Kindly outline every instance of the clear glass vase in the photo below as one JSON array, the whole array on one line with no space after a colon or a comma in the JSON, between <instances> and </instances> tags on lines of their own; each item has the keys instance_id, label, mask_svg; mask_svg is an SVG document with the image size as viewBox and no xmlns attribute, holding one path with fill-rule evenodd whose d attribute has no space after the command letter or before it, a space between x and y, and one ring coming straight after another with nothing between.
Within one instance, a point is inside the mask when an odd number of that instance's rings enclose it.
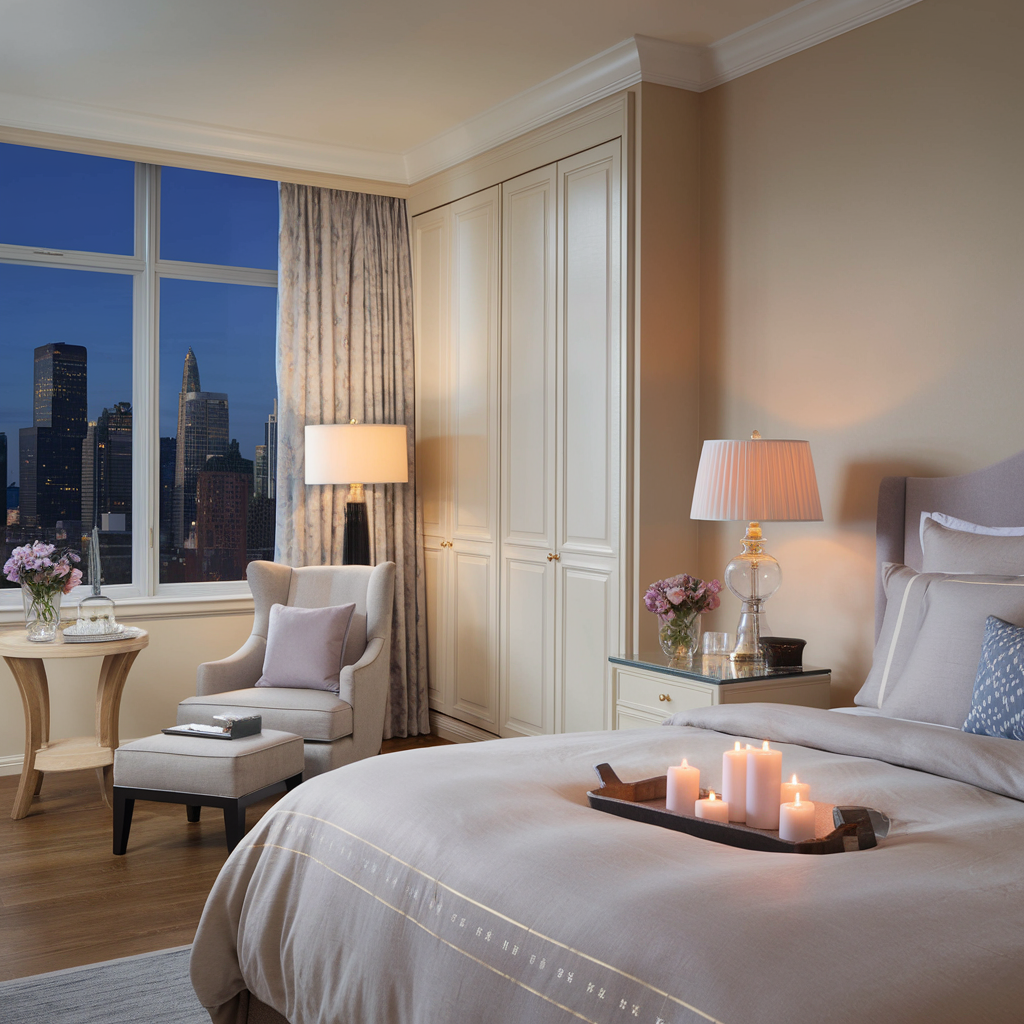
<instances>
[{"instance_id":1,"label":"clear glass vase","mask_svg":"<svg viewBox=\"0 0 1024 1024\"><path fill-rule=\"evenodd\" d=\"M680 663L689 664L694 654L698 650L701 632L701 613L692 613L688 615L677 614L672 621L662 623L659 629L659 641L664 653L670 660Z\"/></svg>"},{"instance_id":2,"label":"clear glass vase","mask_svg":"<svg viewBox=\"0 0 1024 1024\"><path fill-rule=\"evenodd\" d=\"M60 612L62 589L23 583L21 587L25 614L28 639L35 642L53 642L56 638L60 621Z\"/></svg>"}]
</instances>

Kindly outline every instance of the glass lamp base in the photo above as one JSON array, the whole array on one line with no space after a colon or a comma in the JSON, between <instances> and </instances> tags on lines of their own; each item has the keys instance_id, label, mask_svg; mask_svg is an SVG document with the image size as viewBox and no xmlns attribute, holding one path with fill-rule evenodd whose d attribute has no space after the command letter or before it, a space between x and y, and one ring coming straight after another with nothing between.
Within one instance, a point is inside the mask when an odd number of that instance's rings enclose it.
<instances>
[{"instance_id":1,"label":"glass lamp base","mask_svg":"<svg viewBox=\"0 0 1024 1024\"><path fill-rule=\"evenodd\" d=\"M771 632L766 623L763 610L763 601L754 601L748 600L743 602L736 632L736 644L730 655L731 661L752 661L763 660L763 653L760 642L761 636L770 636Z\"/></svg>"}]
</instances>

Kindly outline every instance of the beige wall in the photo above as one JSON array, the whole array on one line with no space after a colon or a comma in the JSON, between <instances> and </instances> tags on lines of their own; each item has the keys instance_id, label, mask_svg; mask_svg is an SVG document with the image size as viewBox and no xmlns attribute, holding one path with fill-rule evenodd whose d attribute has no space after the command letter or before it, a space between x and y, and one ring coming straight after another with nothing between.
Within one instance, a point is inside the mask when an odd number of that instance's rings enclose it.
<instances>
[{"instance_id":1,"label":"beige wall","mask_svg":"<svg viewBox=\"0 0 1024 1024\"><path fill-rule=\"evenodd\" d=\"M136 658L124 690L120 716L120 736L123 741L150 735L175 722L177 702L195 693L196 669L200 663L224 657L238 649L252 630L252 612L151 619L131 619L130 624L150 631L150 644ZM90 735L94 734L96 685L100 661L99 657L47 662L51 707L51 739ZM24 718L17 687L6 664L0 661L0 774L20 773L24 746ZM0 814L9 813L0 807Z\"/></svg>"},{"instance_id":2,"label":"beige wall","mask_svg":"<svg viewBox=\"0 0 1024 1024\"><path fill-rule=\"evenodd\" d=\"M695 93L644 82L638 90L635 182L639 214L636 219L635 373L636 441L634 511L637 594L633 612L637 626L639 657L661 660L657 637L657 621L641 604L649 583L696 566L699 526L687 517L699 455L698 420L700 207L699 202L699 96Z\"/></svg>"},{"instance_id":3,"label":"beige wall","mask_svg":"<svg viewBox=\"0 0 1024 1024\"><path fill-rule=\"evenodd\" d=\"M785 573L783 587L768 607L774 633L808 638L807 661L834 668L833 703L848 703L868 670L873 639L874 506L878 479L887 474L943 475L982 467L1024 448L1024 65L1024 5L1017 0L926 0L702 95L701 437L741 437L756 427L766 436L810 439L824 507L824 524L770 524L765 531ZM717 576L738 547L742 524L702 524L700 536L700 571ZM737 605L730 597L719 627L734 629Z\"/></svg>"}]
</instances>

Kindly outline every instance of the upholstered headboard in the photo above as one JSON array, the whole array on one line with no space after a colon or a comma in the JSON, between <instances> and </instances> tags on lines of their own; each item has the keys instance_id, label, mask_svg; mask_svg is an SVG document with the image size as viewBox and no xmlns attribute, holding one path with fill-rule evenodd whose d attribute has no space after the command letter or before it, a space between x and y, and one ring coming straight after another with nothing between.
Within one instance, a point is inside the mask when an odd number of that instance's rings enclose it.
<instances>
[{"instance_id":1,"label":"upholstered headboard","mask_svg":"<svg viewBox=\"0 0 1024 1024\"><path fill-rule=\"evenodd\" d=\"M882 480L879 490L876 537L876 639L880 630L886 601L881 581L881 567L884 562L902 563L919 570L923 567L919 533L921 512L940 512L986 526L1024 526L1024 451L993 466L960 476L932 478L902 477L887 477Z\"/></svg>"}]
</instances>

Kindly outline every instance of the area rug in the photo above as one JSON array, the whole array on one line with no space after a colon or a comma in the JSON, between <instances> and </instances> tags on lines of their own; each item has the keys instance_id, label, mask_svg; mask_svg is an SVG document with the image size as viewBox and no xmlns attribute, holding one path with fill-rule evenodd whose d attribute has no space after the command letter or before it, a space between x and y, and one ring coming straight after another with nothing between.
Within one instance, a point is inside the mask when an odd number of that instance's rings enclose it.
<instances>
[{"instance_id":1,"label":"area rug","mask_svg":"<svg viewBox=\"0 0 1024 1024\"><path fill-rule=\"evenodd\" d=\"M189 979L190 946L182 946L0 983L0 1018L7 1024L209 1024L210 1018L196 997Z\"/></svg>"}]
</instances>

